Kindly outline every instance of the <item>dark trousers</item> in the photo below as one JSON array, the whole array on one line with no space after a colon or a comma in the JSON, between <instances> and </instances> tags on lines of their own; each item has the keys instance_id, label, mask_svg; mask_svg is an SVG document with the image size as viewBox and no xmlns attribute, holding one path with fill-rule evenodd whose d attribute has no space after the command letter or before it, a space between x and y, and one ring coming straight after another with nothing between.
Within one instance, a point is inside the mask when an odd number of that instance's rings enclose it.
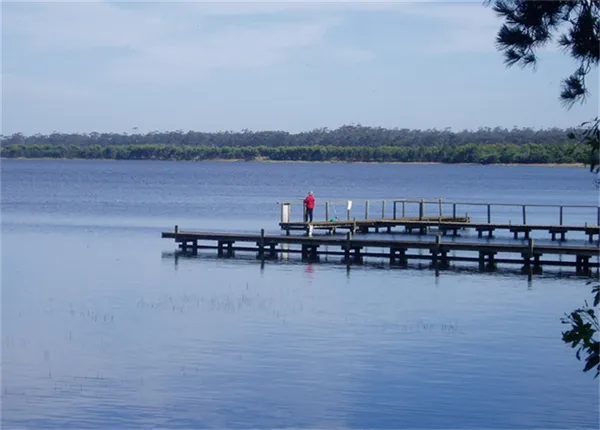
<instances>
[{"instance_id":1,"label":"dark trousers","mask_svg":"<svg viewBox=\"0 0 600 430\"><path fill-rule=\"evenodd\" d=\"M305 208L305 212L304 219L305 222L312 222L313 220L313 208Z\"/></svg>"}]
</instances>

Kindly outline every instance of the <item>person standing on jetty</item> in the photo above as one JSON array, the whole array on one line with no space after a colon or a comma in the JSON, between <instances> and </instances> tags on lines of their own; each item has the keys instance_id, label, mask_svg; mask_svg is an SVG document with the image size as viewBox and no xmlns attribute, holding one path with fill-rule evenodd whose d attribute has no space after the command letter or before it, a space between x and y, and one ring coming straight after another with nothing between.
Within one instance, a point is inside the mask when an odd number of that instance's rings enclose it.
<instances>
[{"instance_id":1,"label":"person standing on jetty","mask_svg":"<svg viewBox=\"0 0 600 430\"><path fill-rule=\"evenodd\" d=\"M308 195L304 200L304 205L305 209L304 216L304 221L307 222L313 222L313 212L315 205L315 199L311 190Z\"/></svg>"}]
</instances>

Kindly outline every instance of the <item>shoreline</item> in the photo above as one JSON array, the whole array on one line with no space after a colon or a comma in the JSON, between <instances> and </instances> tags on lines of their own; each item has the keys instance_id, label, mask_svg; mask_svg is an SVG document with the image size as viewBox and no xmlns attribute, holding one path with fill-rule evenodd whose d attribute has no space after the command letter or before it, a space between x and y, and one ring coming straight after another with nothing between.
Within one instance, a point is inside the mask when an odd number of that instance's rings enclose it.
<instances>
[{"instance_id":1,"label":"shoreline","mask_svg":"<svg viewBox=\"0 0 600 430\"><path fill-rule=\"evenodd\" d=\"M64 158L42 157L0 157L0 162L7 160L34 161L153 161L161 161L199 163L217 162L220 163L283 163L314 164L378 164L401 165L444 165L467 166L497 166L512 167L516 166L539 167L588 167L582 163L567 163L563 164L553 163L492 163L488 164L476 163L454 163L432 162L417 162L381 161L347 161L339 160L317 161L293 160L281 160L261 159L259 158L250 160L240 159L217 159L195 160L144 159L124 159L102 158Z\"/></svg>"}]
</instances>

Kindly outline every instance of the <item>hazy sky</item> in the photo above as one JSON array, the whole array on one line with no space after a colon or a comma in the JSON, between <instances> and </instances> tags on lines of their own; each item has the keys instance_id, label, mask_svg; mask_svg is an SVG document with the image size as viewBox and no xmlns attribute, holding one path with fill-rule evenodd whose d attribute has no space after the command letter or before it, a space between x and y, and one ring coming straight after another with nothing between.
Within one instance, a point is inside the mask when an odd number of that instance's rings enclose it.
<instances>
[{"instance_id":1,"label":"hazy sky","mask_svg":"<svg viewBox=\"0 0 600 430\"><path fill-rule=\"evenodd\" d=\"M484 126L565 127L575 125L598 114L598 70L589 78L591 95L586 105L567 110L559 104L560 81L577 66L555 46L544 50L537 70L504 67L502 54L494 48L494 39L501 22L482 2L426 2L354 3L328 2L211 3L201 2L45 2L2 3L2 133L105 132L192 130L200 131L277 129L294 132L323 127L335 128L350 123L384 127L473 129Z\"/></svg>"}]
</instances>

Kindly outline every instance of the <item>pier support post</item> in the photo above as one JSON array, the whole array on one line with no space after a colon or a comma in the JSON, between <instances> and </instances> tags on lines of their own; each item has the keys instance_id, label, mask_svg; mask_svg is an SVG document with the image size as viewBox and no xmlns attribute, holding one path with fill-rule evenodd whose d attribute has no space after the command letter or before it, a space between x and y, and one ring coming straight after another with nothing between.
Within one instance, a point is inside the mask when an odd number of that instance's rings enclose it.
<instances>
[{"instance_id":1,"label":"pier support post","mask_svg":"<svg viewBox=\"0 0 600 430\"><path fill-rule=\"evenodd\" d=\"M223 257L225 246L227 250L225 255L230 258L234 256L233 243L235 242L230 241L226 241L220 240L217 247L218 251L218 255L219 257Z\"/></svg>"},{"instance_id":2,"label":"pier support post","mask_svg":"<svg viewBox=\"0 0 600 430\"><path fill-rule=\"evenodd\" d=\"M588 239L589 243L593 243L594 237L598 233L600 237L600 230L591 228L587 230L586 233L588 235Z\"/></svg>"},{"instance_id":3,"label":"pier support post","mask_svg":"<svg viewBox=\"0 0 600 430\"><path fill-rule=\"evenodd\" d=\"M589 262L590 256L578 255L576 257L576 273L580 275L585 275L589 274L590 270L590 264Z\"/></svg>"},{"instance_id":4,"label":"pier support post","mask_svg":"<svg viewBox=\"0 0 600 430\"><path fill-rule=\"evenodd\" d=\"M526 251L522 253L523 259L523 264L524 262L523 269L525 271L531 271L531 260L534 256L534 240L531 238L529 238L527 247ZM539 264L539 259L538 261L538 266Z\"/></svg>"},{"instance_id":5,"label":"pier support post","mask_svg":"<svg viewBox=\"0 0 600 430\"><path fill-rule=\"evenodd\" d=\"M496 252L485 252L479 251L479 269L482 271L492 271L496 270L497 266L495 258Z\"/></svg>"},{"instance_id":6,"label":"pier support post","mask_svg":"<svg viewBox=\"0 0 600 430\"><path fill-rule=\"evenodd\" d=\"M264 249L264 241L265 233L264 229L261 229L261 233L260 238L258 244L258 258L262 260L264 260L265 256Z\"/></svg>"},{"instance_id":7,"label":"pier support post","mask_svg":"<svg viewBox=\"0 0 600 430\"><path fill-rule=\"evenodd\" d=\"M560 206L560 224L562 227L563 223L563 206Z\"/></svg>"},{"instance_id":8,"label":"pier support post","mask_svg":"<svg viewBox=\"0 0 600 430\"><path fill-rule=\"evenodd\" d=\"M318 249L319 245L308 244L303 244L302 247L302 260L315 261L319 260L318 259Z\"/></svg>"},{"instance_id":9,"label":"pier support post","mask_svg":"<svg viewBox=\"0 0 600 430\"><path fill-rule=\"evenodd\" d=\"M311 261L318 261L319 257L318 256L318 245L315 245L311 247L309 257Z\"/></svg>"},{"instance_id":10,"label":"pier support post","mask_svg":"<svg viewBox=\"0 0 600 430\"><path fill-rule=\"evenodd\" d=\"M362 247L355 247L354 250L354 261L356 264L360 264L363 262L362 253Z\"/></svg>"},{"instance_id":11,"label":"pier support post","mask_svg":"<svg viewBox=\"0 0 600 430\"><path fill-rule=\"evenodd\" d=\"M390 250L390 265L394 265L405 266L407 265L406 250L405 248L400 248L392 247Z\"/></svg>"},{"instance_id":12,"label":"pier support post","mask_svg":"<svg viewBox=\"0 0 600 430\"><path fill-rule=\"evenodd\" d=\"M395 248L391 247L390 249L389 256L389 263L390 265L394 265L396 262L396 252L397 252Z\"/></svg>"},{"instance_id":13,"label":"pier support post","mask_svg":"<svg viewBox=\"0 0 600 430\"><path fill-rule=\"evenodd\" d=\"M436 234L435 246L434 248L430 250L430 252L432 256L432 266L437 269L438 267L438 259L440 251L441 236L438 234L437 236Z\"/></svg>"},{"instance_id":14,"label":"pier support post","mask_svg":"<svg viewBox=\"0 0 600 430\"><path fill-rule=\"evenodd\" d=\"M448 258L448 251L440 251L440 268L445 269L449 268L450 266Z\"/></svg>"},{"instance_id":15,"label":"pier support post","mask_svg":"<svg viewBox=\"0 0 600 430\"><path fill-rule=\"evenodd\" d=\"M346 236L346 241L344 245L344 260L349 266L350 262L350 258L351 242L351 234L349 231Z\"/></svg>"},{"instance_id":16,"label":"pier support post","mask_svg":"<svg viewBox=\"0 0 600 430\"><path fill-rule=\"evenodd\" d=\"M533 257L533 271L537 274L543 273L542 272L542 268L540 260L541 254L534 254Z\"/></svg>"}]
</instances>

